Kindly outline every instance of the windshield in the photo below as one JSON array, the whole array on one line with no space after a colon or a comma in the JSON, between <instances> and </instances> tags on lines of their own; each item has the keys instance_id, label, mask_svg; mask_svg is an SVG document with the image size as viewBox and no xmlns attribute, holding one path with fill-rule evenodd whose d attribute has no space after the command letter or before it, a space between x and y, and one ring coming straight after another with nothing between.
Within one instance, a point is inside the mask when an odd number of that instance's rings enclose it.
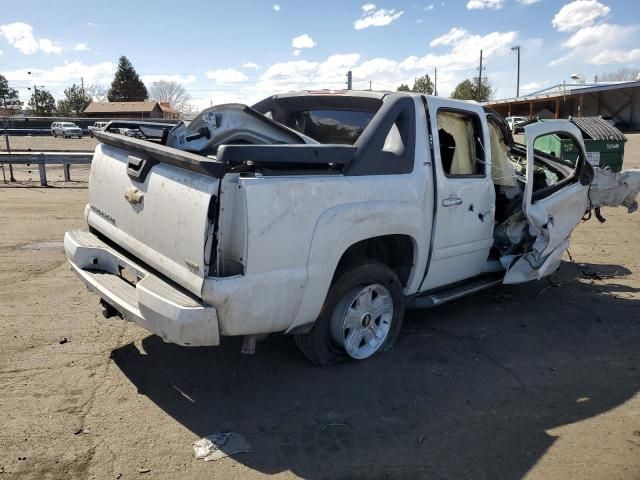
<instances>
[{"instance_id":1,"label":"windshield","mask_svg":"<svg viewBox=\"0 0 640 480\"><path fill-rule=\"evenodd\" d=\"M77 126L73 123L67 122L62 123L62 126L65 127L75 127Z\"/></svg>"}]
</instances>

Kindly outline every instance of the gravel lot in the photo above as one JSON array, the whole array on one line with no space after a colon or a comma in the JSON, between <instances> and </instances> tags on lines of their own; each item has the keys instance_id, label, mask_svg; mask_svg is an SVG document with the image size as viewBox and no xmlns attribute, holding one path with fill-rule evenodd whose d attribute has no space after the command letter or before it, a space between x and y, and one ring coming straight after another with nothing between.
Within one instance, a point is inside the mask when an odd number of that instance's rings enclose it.
<instances>
[{"instance_id":1,"label":"gravel lot","mask_svg":"<svg viewBox=\"0 0 640 480\"><path fill-rule=\"evenodd\" d=\"M519 286L504 286L431 310L410 313L395 349L363 363L316 369L306 362L288 337L273 336L258 345L256 356L241 356L239 339L225 338L220 348L182 348L167 344L134 325L100 318L96 297L86 291L66 267L61 241L65 230L81 227L87 189L0 188L0 419L0 478L126 478L279 478L582 479L640 479L640 214L628 215L621 209L603 209L607 222L601 226L595 219L578 227L572 238L571 255L551 280ZM227 430L239 432L253 445L253 452L214 462L195 460L191 444L201 436ZM626 167L640 166L640 134L628 136Z\"/></svg>"},{"instance_id":2,"label":"gravel lot","mask_svg":"<svg viewBox=\"0 0 640 480\"><path fill-rule=\"evenodd\" d=\"M55 138L51 136L8 136L10 151L58 151L63 152L86 151L93 152L97 144L97 140L85 134L82 139L74 138L65 139L61 137ZM8 151L4 135L0 140L0 152Z\"/></svg>"}]
</instances>

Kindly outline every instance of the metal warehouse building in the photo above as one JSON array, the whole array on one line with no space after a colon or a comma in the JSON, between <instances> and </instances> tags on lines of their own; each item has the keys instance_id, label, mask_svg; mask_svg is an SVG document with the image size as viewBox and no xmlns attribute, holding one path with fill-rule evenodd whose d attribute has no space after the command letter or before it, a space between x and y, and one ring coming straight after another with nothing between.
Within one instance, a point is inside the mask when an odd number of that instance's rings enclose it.
<instances>
[{"instance_id":1,"label":"metal warehouse building","mask_svg":"<svg viewBox=\"0 0 640 480\"><path fill-rule=\"evenodd\" d=\"M586 116L601 116L605 118L611 118L619 128L626 130L640 130L640 81L627 81L590 84L561 84L521 97L490 101L485 104L504 116L516 116L550 118L562 118Z\"/></svg>"}]
</instances>

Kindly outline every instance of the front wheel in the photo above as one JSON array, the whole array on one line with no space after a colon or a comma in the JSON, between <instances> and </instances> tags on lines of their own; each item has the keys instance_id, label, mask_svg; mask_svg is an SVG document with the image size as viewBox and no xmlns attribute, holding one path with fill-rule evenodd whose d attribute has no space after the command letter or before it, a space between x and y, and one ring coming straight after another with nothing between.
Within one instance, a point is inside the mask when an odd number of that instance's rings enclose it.
<instances>
[{"instance_id":1,"label":"front wheel","mask_svg":"<svg viewBox=\"0 0 640 480\"><path fill-rule=\"evenodd\" d=\"M56 132L53 132L53 137L56 138L57 138L57 136Z\"/></svg>"},{"instance_id":2,"label":"front wheel","mask_svg":"<svg viewBox=\"0 0 640 480\"><path fill-rule=\"evenodd\" d=\"M343 269L339 272L330 289L320 314L313 327L308 333L295 336L296 344L309 360L316 365L329 365L345 360L363 360L369 358L378 352L389 349L394 343L400 331L404 313L404 298L402 285L393 270L381 263L373 260L363 259Z\"/></svg>"}]
</instances>

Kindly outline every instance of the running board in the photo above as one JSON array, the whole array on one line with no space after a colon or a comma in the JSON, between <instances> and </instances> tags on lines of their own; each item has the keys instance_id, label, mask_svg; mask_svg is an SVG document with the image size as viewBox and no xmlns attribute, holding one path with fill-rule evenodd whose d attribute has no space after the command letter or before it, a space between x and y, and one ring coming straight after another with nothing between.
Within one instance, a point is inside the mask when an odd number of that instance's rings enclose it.
<instances>
[{"instance_id":1,"label":"running board","mask_svg":"<svg viewBox=\"0 0 640 480\"><path fill-rule=\"evenodd\" d=\"M420 293L408 298L406 309L416 309L431 308L483 290L502 283L504 276L503 271L498 275L483 276L462 284L458 284L452 287L429 293Z\"/></svg>"}]
</instances>

